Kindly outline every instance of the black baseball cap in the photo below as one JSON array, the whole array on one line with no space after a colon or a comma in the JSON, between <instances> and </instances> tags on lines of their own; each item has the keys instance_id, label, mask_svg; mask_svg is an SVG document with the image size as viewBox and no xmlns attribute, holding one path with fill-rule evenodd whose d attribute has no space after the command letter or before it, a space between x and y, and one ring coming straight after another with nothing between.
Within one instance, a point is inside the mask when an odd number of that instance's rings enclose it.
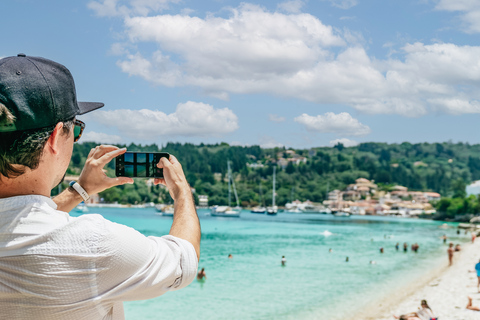
<instances>
[{"instance_id":1,"label":"black baseball cap","mask_svg":"<svg viewBox=\"0 0 480 320\"><path fill-rule=\"evenodd\" d=\"M0 59L0 103L6 106L15 117L14 123L0 123L0 132L21 131L42 128L55 125L59 122L71 119L78 115L84 114L104 106L104 103L92 102L77 102L74 80L69 70L63 65L41 57L31 57L24 54L18 54L17 56Z\"/></svg>"}]
</instances>

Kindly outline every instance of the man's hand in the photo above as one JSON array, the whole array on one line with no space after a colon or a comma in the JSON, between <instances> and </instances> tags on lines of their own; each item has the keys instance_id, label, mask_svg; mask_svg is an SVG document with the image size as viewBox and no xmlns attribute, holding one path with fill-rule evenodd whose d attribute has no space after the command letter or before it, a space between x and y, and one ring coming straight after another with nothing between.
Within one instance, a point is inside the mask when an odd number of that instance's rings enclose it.
<instances>
[{"instance_id":1,"label":"man's hand","mask_svg":"<svg viewBox=\"0 0 480 320\"><path fill-rule=\"evenodd\" d=\"M164 178L156 179L154 181L154 185L161 184L165 185L168 189L172 199L176 200L181 197L191 193L190 187L187 181L185 176L181 165L174 155L170 155L169 159L162 157L156 167L163 169Z\"/></svg>"},{"instance_id":2,"label":"man's hand","mask_svg":"<svg viewBox=\"0 0 480 320\"><path fill-rule=\"evenodd\" d=\"M90 195L101 192L112 187L128 183L133 184L133 179L126 177L109 178L105 173L104 167L114 158L126 152L126 148L119 149L118 147L109 145L101 145L91 149L79 178L78 182Z\"/></svg>"},{"instance_id":3,"label":"man's hand","mask_svg":"<svg viewBox=\"0 0 480 320\"><path fill-rule=\"evenodd\" d=\"M119 149L118 147L106 145L101 145L91 150L88 156L84 167L80 175L78 182L85 190L90 195L103 191L111 187L128 183L133 183L133 178L123 177L109 178L105 173L104 166L114 158L119 155L125 153L126 149ZM69 212L79 204L83 200L79 194L71 188L66 189L52 200L57 204L57 209L65 212Z\"/></svg>"}]
</instances>

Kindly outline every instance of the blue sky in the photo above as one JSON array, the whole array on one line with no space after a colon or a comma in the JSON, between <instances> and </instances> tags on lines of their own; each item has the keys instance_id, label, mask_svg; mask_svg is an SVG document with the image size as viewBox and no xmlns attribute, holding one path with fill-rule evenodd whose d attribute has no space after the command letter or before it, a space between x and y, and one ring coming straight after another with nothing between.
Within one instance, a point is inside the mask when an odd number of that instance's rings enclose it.
<instances>
[{"instance_id":1,"label":"blue sky","mask_svg":"<svg viewBox=\"0 0 480 320\"><path fill-rule=\"evenodd\" d=\"M244 2L229 0L196 1L186 0L123 0L65 1L5 0L2 4L2 23L5 27L0 48L0 58L21 53L45 57L64 64L74 75L79 101L104 101L104 109L81 117L88 124L82 140L103 143L156 143L160 145L170 141L200 143L225 142L238 145L282 146L300 148L334 145L338 140L350 145L370 141L394 143L460 141L474 144L480 142L479 124L480 102L480 0L319 0L257 1Z\"/></svg>"}]
</instances>

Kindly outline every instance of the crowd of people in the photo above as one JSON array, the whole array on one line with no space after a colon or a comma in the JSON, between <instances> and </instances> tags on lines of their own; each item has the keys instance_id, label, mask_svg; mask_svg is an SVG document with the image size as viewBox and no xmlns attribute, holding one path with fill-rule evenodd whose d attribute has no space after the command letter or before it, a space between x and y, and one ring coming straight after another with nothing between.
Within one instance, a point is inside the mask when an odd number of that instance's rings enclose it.
<instances>
[{"instance_id":1,"label":"crowd of people","mask_svg":"<svg viewBox=\"0 0 480 320\"><path fill-rule=\"evenodd\" d=\"M408 313L398 316L393 315L396 319L405 320L437 320L432 310L429 306L426 300L421 300L421 306L418 311ZM453 259L455 252L460 252L461 248L460 244L454 245L451 241L448 245L447 254L449 263L448 265L449 267L453 265ZM470 272L476 272L477 276L477 290L480 294L480 259L479 262L475 265L475 269ZM468 302L465 309L476 311L480 311L480 307L473 305L472 301L472 297L468 296ZM441 238L446 245L448 237L444 234ZM474 243L476 238L475 232L472 232L472 243ZM460 234L459 229L456 234ZM404 249L408 247L404 244ZM398 251L398 242L396 247ZM413 250L413 246L412 244L412 252Z\"/></svg>"}]
</instances>

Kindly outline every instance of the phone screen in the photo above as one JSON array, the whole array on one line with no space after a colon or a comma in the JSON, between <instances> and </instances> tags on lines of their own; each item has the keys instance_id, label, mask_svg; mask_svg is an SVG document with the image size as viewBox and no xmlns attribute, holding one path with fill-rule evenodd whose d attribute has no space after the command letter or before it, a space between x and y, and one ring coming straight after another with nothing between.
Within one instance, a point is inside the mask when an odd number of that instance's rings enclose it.
<instances>
[{"instance_id":1,"label":"phone screen","mask_svg":"<svg viewBox=\"0 0 480 320\"><path fill-rule=\"evenodd\" d=\"M115 158L115 166L116 176L132 177L147 178L163 178L163 169L158 168L157 165L161 158L164 157L169 158L169 154L167 153L131 152L127 152Z\"/></svg>"}]
</instances>

